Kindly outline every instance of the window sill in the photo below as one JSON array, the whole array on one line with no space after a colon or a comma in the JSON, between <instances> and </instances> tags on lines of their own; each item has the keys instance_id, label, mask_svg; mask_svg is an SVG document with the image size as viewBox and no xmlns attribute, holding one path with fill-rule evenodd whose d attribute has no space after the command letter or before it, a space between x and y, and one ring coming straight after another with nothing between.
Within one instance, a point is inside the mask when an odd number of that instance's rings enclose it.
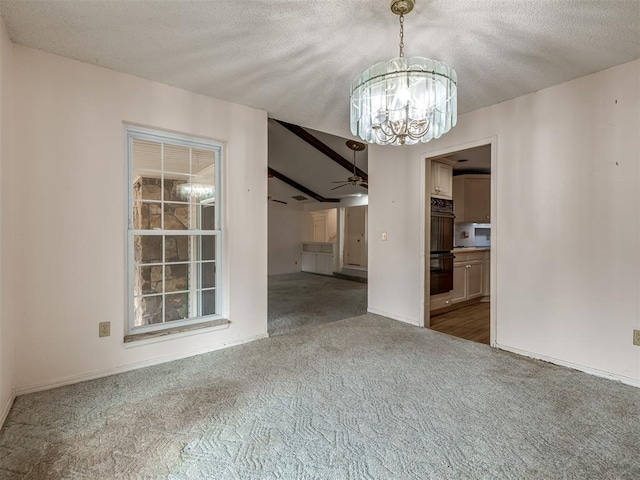
<instances>
[{"instance_id":1,"label":"window sill","mask_svg":"<svg viewBox=\"0 0 640 480\"><path fill-rule=\"evenodd\" d=\"M151 343L178 338L191 335L211 332L228 328L231 322L227 319L218 319L214 320L190 325L176 327L150 332L125 335L124 340L124 344L127 348L145 345Z\"/></svg>"}]
</instances>

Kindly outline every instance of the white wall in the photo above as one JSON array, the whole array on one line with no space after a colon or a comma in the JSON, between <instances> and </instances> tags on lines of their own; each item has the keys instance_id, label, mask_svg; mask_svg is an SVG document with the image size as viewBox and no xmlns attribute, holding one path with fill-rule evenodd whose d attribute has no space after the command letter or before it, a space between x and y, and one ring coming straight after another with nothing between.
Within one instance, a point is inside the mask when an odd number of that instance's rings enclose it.
<instances>
[{"instance_id":1,"label":"white wall","mask_svg":"<svg viewBox=\"0 0 640 480\"><path fill-rule=\"evenodd\" d=\"M497 187L492 218L494 273L492 292L497 320L497 343L500 347L617 378L640 385L640 348L632 346L632 330L640 327L640 166L640 60L461 116L458 126L438 141L408 148L373 147L369 153L370 183L370 229L369 307L420 325L423 249L421 212L423 159L429 153L497 136L497 163L492 171ZM389 241L380 241L381 230L389 231Z\"/></svg>"},{"instance_id":2,"label":"white wall","mask_svg":"<svg viewBox=\"0 0 640 480\"><path fill-rule=\"evenodd\" d=\"M269 202L268 217L268 275L274 275L301 272L301 250L305 225L303 217L310 214L303 211L302 206L298 205L291 206L279 204L275 202Z\"/></svg>"},{"instance_id":3,"label":"white wall","mask_svg":"<svg viewBox=\"0 0 640 480\"><path fill-rule=\"evenodd\" d=\"M421 184L420 179L423 171L416 147L387 147L369 146L368 248L368 311L416 325L423 325L421 310L423 258L420 220L424 210L421 204ZM387 232L387 241L382 241L382 232Z\"/></svg>"},{"instance_id":4,"label":"white wall","mask_svg":"<svg viewBox=\"0 0 640 480\"><path fill-rule=\"evenodd\" d=\"M19 202L14 203L11 229L18 237L10 255L17 261L11 275L15 290L13 299L17 324L16 387L22 392L204 351L267 335L267 119L266 112L214 99L23 47L14 46L14 179L19 182ZM227 314L231 324L227 330L197 334L132 348L122 345L125 321L125 257L126 195L123 121L218 140L225 143L224 221L228 294ZM98 322L111 321L111 337L98 339Z\"/></svg>"},{"instance_id":5,"label":"white wall","mask_svg":"<svg viewBox=\"0 0 640 480\"><path fill-rule=\"evenodd\" d=\"M12 215L10 207L12 202L11 147L11 109L12 45L5 30L4 24L0 19L0 427L3 422L13 399L13 383L15 338L14 334L15 326L14 319L11 313L9 300L12 298L11 257L9 250L11 243L11 236L10 219Z\"/></svg>"}]
</instances>

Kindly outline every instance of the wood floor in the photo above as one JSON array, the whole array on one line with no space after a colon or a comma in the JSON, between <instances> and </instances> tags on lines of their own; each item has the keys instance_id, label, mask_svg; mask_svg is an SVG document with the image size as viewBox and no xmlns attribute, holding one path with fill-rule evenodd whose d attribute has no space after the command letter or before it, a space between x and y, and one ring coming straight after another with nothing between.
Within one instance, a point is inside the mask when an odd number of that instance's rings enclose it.
<instances>
[{"instance_id":1,"label":"wood floor","mask_svg":"<svg viewBox=\"0 0 640 480\"><path fill-rule=\"evenodd\" d=\"M473 305L466 306L456 310L431 317L430 328L437 331L461 338L489 345L490 341L490 302L481 302Z\"/></svg>"}]
</instances>

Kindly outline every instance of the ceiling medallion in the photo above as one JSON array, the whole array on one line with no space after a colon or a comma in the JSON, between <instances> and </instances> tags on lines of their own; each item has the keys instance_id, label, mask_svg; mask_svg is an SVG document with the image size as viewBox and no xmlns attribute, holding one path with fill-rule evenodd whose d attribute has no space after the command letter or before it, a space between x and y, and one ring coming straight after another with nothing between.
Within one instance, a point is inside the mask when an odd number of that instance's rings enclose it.
<instances>
[{"instance_id":1,"label":"ceiling medallion","mask_svg":"<svg viewBox=\"0 0 640 480\"><path fill-rule=\"evenodd\" d=\"M367 142L385 145L410 145L420 142L425 143L446 133L457 123L457 79L455 71L445 63L421 57L413 57L408 59L404 58L404 14L410 13L415 4L414 0L392 0L391 11L399 16L400 26L399 56L387 62L381 62L374 65L355 78L351 85L350 120L351 132Z\"/></svg>"}]
</instances>

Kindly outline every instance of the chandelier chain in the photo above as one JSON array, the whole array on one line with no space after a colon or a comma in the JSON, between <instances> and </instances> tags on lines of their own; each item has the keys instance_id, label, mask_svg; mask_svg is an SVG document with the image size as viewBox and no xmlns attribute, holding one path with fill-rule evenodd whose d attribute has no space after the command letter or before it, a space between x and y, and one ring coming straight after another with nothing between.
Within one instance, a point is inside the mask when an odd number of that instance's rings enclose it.
<instances>
[{"instance_id":1,"label":"chandelier chain","mask_svg":"<svg viewBox=\"0 0 640 480\"><path fill-rule=\"evenodd\" d=\"M404 40L403 42L404 36L404 30L403 26L404 22L404 15L400 13L399 17L400 27L400 35L399 33L400 38L399 51L399 57L403 58L404 56L403 47L404 49Z\"/></svg>"}]
</instances>

